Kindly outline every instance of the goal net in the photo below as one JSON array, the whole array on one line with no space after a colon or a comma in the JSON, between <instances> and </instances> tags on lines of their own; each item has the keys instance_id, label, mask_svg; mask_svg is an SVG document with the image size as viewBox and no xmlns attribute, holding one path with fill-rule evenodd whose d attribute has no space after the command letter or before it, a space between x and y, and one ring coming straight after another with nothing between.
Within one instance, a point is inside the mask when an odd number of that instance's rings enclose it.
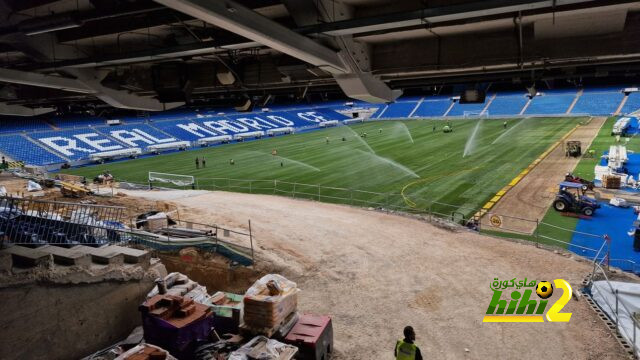
<instances>
[{"instance_id":1,"label":"goal net","mask_svg":"<svg viewBox=\"0 0 640 360\"><path fill-rule=\"evenodd\" d=\"M166 173L152 172L148 172L148 180L150 184L154 182L169 184L169 183L178 186L190 186L194 184L195 180L193 176Z\"/></svg>"},{"instance_id":2,"label":"goal net","mask_svg":"<svg viewBox=\"0 0 640 360\"><path fill-rule=\"evenodd\" d=\"M488 118L489 116L489 111L487 110L484 110L480 111L464 111L463 116L465 118Z\"/></svg>"}]
</instances>

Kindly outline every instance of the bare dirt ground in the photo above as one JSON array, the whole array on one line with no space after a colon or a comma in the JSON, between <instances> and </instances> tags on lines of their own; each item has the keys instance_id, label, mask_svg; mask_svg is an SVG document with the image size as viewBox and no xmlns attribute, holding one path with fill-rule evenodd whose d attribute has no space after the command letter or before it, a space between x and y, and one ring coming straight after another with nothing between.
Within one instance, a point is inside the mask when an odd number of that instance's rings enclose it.
<instances>
[{"instance_id":1,"label":"bare dirt ground","mask_svg":"<svg viewBox=\"0 0 640 360\"><path fill-rule=\"evenodd\" d=\"M484 236L471 232L446 230L416 219L357 208L272 196L221 192L159 191L124 191L129 202L136 196L175 203L180 207L182 217L246 230L247 219L251 219L257 245L258 266L279 272L297 282L302 291L299 298L299 311L332 315L338 359L393 359L392 349L404 326L411 324L417 331L417 341L426 359L461 359L514 358L537 359L541 356L561 359L623 359L625 354L612 335L584 300L571 300L564 310L573 313L570 323L483 323L482 319L492 295L489 285L496 276L501 279L524 278L542 280L565 278L577 290L581 281L590 270L588 263L530 246Z\"/></svg>"},{"instance_id":2,"label":"bare dirt ground","mask_svg":"<svg viewBox=\"0 0 640 360\"><path fill-rule=\"evenodd\" d=\"M552 203L555 195L558 182L562 181L566 173L572 171L578 163L580 158L565 157L564 147L558 146L500 200L492 209L490 213L509 215L525 219L532 219L528 221L502 216L502 229L532 234L536 227L536 219L541 220ZM606 120L606 117L595 117L587 124L579 127L566 140L576 140L581 141L583 151L586 151ZM489 222L489 217L485 216L481 222L487 229L492 228Z\"/></svg>"}]
</instances>

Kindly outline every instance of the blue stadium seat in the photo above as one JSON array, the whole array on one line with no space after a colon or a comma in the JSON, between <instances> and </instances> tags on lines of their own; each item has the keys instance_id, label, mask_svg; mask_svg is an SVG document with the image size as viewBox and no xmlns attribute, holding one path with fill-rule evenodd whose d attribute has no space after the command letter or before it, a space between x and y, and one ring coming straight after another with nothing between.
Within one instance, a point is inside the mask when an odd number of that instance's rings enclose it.
<instances>
[{"instance_id":1,"label":"blue stadium seat","mask_svg":"<svg viewBox=\"0 0 640 360\"><path fill-rule=\"evenodd\" d=\"M0 116L0 133L14 133L18 132L41 131L52 130L52 127L41 118L24 117L12 116Z\"/></svg>"},{"instance_id":2,"label":"blue stadium seat","mask_svg":"<svg viewBox=\"0 0 640 360\"><path fill-rule=\"evenodd\" d=\"M548 91L539 96L535 96L525 111L525 114L530 115L556 115L565 114L569 107L576 97L577 91L574 90L570 91L563 91Z\"/></svg>"},{"instance_id":3,"label":"blue stadium seat","mask_svg":"<svg viewBox=\"0 0 640 360\"><path fill-rule=\"evenodd\" d=\"M385 111L380 114L379 118L407 118L411 113L416 106L418 102L414 101L410 102L401 101L389 104Z\"/></svg>"},{"instance_id":4,"label":"blue stadium seat","mask_svg":"<svg viewBox=\"0 0 640 360\"><path fill-rule=\"evenodd\" d=\"M215 132L210 128L206 127L198 118L192 117L188 118L184 118L180 120L169 120L154 122L152 126L178 139L185 141L195 141L202 138L210 137L219 135L219 133ZM216 117L216 119L225 119L221 117Z\"/></svg>"},{"instance_id":5,"label":"blue stadium seat","mask_svg":"<svg viewBox=\"0 0 640 360\"><path fill-rule=\"evenodd\" d=\"M24 136L20 135L4 135L0 137L0 150L7 155L16 161L23 161L28 164L40 166L61 163L65 163L65 159L47 150L42 146L38 145Z\"/></svg>"},{"instance_id":6,"label":"blue stadium seat","mask_svg":"<svg viewBox=\"0 0 640 360\"><path fill-rule=\"evenodd\" d=\"M111 138L115 139L120 143L124 144L129 147L139 147L143 149L151 145L174 142L178 140L174 137L170 136L163 132L147 124L124 124L126 125L121 125L101 127L95 128Z\"/></svg>"},{"instance_id":7,"label":"blue stadium seat","mask_svg":"<svg viewBox=\"0 0 640 360\"><path fill-rule=\"evenodd\" d=\"M81 128L89 126L94 126L105 125L106 120L102 118L89 116L85 117L81 116L74 116L76 117L71 117L55 118L51 119L55 126L62 129L67 128Z\"/></svg>"},{"instance_id":8,"label":"blue stadium seat","mask_svg":"<svg viewBox=\"0 0 640 360\"><path fill-rule=\"evenodd\" d=\"M585 90L583 94L578 99L574 107L570 113L575 114L604 115L613 114L617 109L625 95L618 88L618 91L612 90L607 91L607 89L592 89L590 90Z\"/></svg>"},{"instance_id":9,"label":"blue stadium seat","mask_svg":"<svg viewBox=\"0 0 640 360\"><path fill-rule=\"evenodd\" d=\"M519 115L523 108L525 106L529 99L524 93L498 93L491 103L488 109L489 115L491 116L518 115Z\"/></svg>"},{"instance_id":10,"label":"blue stadium seat","mask_svg":"<svg viewBox=\"0 0 640 360\"><path fill-rule=\"evenodd\" d=\"M109 137L103 134L96 129L88 128L32 133L28 136L37 141L45 147L63 155L72 160L78 160L88 158L90 154L106 151L119 150L129 147L128 146Z\"/></svg>"},{"instance_id":11,"label":"blue stadium seat","mask_svg":"<svg viewBox=\"0 0 640 360\"><path fill-rule=\"evenodd\" d=\"M631 93L630 93L626 102L621 111L622 114L627 114L635 111L640 110L640 92L633 92Z\"/></svg>"},{"instance_id":12,"label":"blue stadium seat","mask_svg":"<svg viewBox=\"0 0 640 360\"><path fill-rule=\"evenodd\" d=\"M429 97L424 99L412 116L417 117L436 117L443 116L448 109L451 105L451 101L449 97Z\"/></svg>"}]
</instances>

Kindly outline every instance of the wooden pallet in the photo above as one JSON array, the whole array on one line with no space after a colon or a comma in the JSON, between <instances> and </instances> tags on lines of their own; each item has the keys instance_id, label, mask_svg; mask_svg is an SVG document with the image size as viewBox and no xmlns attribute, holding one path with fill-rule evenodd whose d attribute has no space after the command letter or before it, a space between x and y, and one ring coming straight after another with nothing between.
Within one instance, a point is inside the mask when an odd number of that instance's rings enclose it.
<instances>
[{"instance_id":1,"label":"wooden pallet","mask_svg":"<svg viewBox=\"0 0 640 360\"><path fill-rule=\"evenodd\" d=\"M271 338L275 336L280 337L286 336L286 333L283 334L281 330L288 332L293 326L299 317L295 311L290 314L283 320L277 325L271 328L257 328L248 326L244 323L239 326L240 331L241 335L246 336L252 336L263 335L269 338Z\"/></svg>"}]
</instances>

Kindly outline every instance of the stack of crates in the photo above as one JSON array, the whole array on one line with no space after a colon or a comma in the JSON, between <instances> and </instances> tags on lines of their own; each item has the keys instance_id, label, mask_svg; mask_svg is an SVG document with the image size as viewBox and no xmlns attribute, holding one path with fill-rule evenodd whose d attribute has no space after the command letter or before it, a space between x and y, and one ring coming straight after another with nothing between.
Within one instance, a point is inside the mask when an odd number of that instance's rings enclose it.
<instances>
[{"instance_id":1,"label":"stack of crates","mask_svg":"<svg viewBox=\"0 0 640 360\"><path fill-rule=\"evenodd\" d=\"M602 178L602 183L604 188L611 189L619 189L621 186L621 180L620 176L614 175L604 175Z\"/></svg>"}]
</instances>

